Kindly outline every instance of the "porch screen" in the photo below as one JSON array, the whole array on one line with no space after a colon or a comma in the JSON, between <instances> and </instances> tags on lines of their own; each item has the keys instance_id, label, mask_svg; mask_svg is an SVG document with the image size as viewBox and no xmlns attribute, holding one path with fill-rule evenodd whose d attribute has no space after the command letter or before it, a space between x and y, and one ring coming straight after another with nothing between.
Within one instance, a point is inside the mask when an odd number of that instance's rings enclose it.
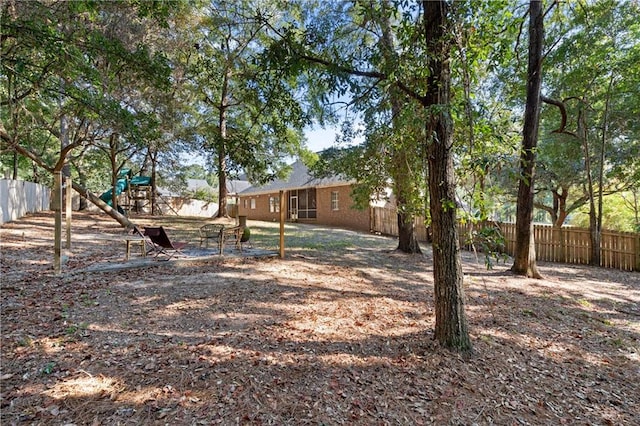
<instances>
[{"instance_id":1,"label":"porch screen","mask_svg":"<svg viewBox=\"0 0 640 426\"><path fill-rule=\"evenodd\" d=\"M307 189L301 189L296 191L292 191L293 193L297 193L298 201L298 219L312 219L317 218L316 197L316 188L309 188Z\"/></svg>"}]
</instances>

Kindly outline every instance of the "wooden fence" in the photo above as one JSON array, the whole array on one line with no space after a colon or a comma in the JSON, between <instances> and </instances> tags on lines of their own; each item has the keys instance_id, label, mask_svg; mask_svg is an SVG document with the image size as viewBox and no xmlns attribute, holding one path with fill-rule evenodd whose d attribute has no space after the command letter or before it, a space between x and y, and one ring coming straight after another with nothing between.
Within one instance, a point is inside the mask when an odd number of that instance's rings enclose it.
<instances>
[{"instance_id":1,"label":"wooden fence","mask_svg":"<svg viewBox=\"0 0 640 426\"><path fill-rule=\"evenodd\" d=\"M590 229L570 227L556 228L550 225L534 225L534 236L537 260L543 261L579 264L589 264L591 259ZM602 231L600 254L601 258L600 266L604 267L630 271L640 271L640 233ZM398 236L397 213L394 209L374 207L371 212L371 227L374 232L394 236ZM506 254L513 255L515 250L515 223L495 223L490 223L499 228L505 240L503 250ZM486 224L467 224L459 226L460 245L465 248L470 248L469 237ZM419 241L427 241L428 231L422 218L418 216L415 220L415 228Z\"/></svg>"}]
</instances>

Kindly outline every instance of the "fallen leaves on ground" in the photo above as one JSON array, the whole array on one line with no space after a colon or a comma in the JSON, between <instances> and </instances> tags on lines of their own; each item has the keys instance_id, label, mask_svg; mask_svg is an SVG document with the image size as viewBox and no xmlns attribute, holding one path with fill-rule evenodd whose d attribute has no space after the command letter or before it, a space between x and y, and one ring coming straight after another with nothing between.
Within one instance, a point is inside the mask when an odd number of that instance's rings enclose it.
<instances>
[{"instance_id":1,"label":"fallen leaves on ground","mask_svg":"<svg viewBox=\"0 0 640 426\"><path fill-rule=\"evenodd\" d=\"M61 276L51 273L53 222L51 213L39 213L2 226L2 347L0 416L1 424L189 424L198 425L221 424L416 424L572 424L605 425L637 424L640 413L640 274L561 264L540 264L545 280L533 280L512 276L506 264L489 271L469 253L464 254L467 312L474 345L474 353L462 355L440 348L433 339L434 318L432 268L428 247L423 257L395 253L393 239L366 235L360 239L331 232L351 244L334 244L329 251L291 248L286 259L228 257L190 264L158 262L152 266L91 272L90 267L101 262L122 263L124 243L107 239L96 242L91 235L117 235L121 231L105 217L86 213L74 215L74 247ZM299 225L308 236L311 228Z\"/></svg>"}]
</instances>

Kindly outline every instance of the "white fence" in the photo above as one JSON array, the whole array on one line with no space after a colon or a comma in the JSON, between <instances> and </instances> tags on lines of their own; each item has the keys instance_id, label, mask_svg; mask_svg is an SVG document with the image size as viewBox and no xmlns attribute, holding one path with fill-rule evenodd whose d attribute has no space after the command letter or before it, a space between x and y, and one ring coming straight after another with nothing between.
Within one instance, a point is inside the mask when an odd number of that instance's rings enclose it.
<instances>
[{"instance_id":1,"label":"white fence","mask_svg":"<svg viewBox=\"0 0 640 426\"><path fill-rule=\"evenodd\" d=\"M200 200L196 200L180 197L157 197L156 203L161 215L187 216L204 217L213 217L218 211L218 203L208 203ZM88 203L87 210L93 212L100 212L101 210L95 205ZM150 204L142 208L141 214L150 214ZM73 201L74 210L77 210L78 204L75 198L79 195L74 193L74 203ZM131 215L137 215L132 212Z\"/></svg>"},{"instance_id":2,"label":"white fence","mask_svg":"<svg viewBox=\"0 0 640 426\"><path fill-rule=\"evenodd\" d=\"M50 209L51 189L45 186L27 181L0 179L0 224L12 221L24 216L28 213L41 211ZM162 214L170 215L212 217L218 210L218 204L177 197L168 197L163 202L158 204ZM74 193L73 202L74 209L78 208L79 195ZM99 211L98 208L89 203L88 210L93 211Z\"/></svg>"},{"instance_id":3,"label":"white fence","mask_svg":"<svg viewBox=\"0 0 640 426\"><path fill-rule=\"evenodd\" d=\"M0 212L1 219L0 224L15 220L31 212L35 212L50 209L50 188L39 184L20 180L14 180L0 179Z\"/></svg>"},{"instance_id":4,"label":"white fence","mask_svg":"<svg viewBox=\"0 0 640 426\"><path fill-rule=\"evenodd\" d=\"M158 202L158 205L163 215L195 216L198 217L211 217L217 213L218 209L218 204L213 202L209 203L202 201L179 197L163 197L163 202Z\"/></svg>"}]
</instances>

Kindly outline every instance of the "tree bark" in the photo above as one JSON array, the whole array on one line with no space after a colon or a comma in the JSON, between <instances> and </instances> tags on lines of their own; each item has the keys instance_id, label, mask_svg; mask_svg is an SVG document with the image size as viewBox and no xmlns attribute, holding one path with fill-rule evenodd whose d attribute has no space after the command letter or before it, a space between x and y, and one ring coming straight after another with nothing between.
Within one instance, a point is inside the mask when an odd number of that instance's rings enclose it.
<instances>
[{"instance_id":1,"label":"tree bark","mask_svg":"<svg viewBox=\"0 0 640 426\"><path fill-rule=\"evenodd\" d=\"M613 85L614 77L613 72L610 76L609 83L606 96L605 107L602 126L602 134L600 148L600 159L598 167L598 204L597 217L595 225L595 236L592 240L593 251L595 260L594 264L599 265L601 261L602 229L603 217L603 204L604 170L605 154L607 133L608 129L608 120L610 105L611 92Z\"/></svg>"},{"instance_id":2,"label":"tree bark","mask_svg":"<svg viewBox=\"0 0 640 426\"><path fill-rule=\"evenodd\" d=\"M415 226L415 215L400 211L401 203L398 199L397 203L398 205L397 221L398 225L398 245L397 250L411 254L418 254L422 253L417 236Z\"/></svg>"},{"instance_id":3,"label":"tree bark","mask_svg":"<svg viewBox=\"0 0 640 426\"><path fill-rule=\"evenodd\" d=\"M224 78L219 108L219 133L217 154L218 172L219 197L218 204L219 206L217 216L218 218L227 217L227 176L226 157L227 135L227 120L228 98L228 87L230 75L230 69L226 70Z\"/></svg>"},{"instance_id":4,"label":"tree bark","mask_svg":"<svg viewBox=\"0 0 640 426\"><path fill-rule=\"evenodd\" d=\"M158 152L156 146L153 149L149 151L149 156L151 163L151 211L153 215L162 214L161 210L158 204L156 196L158 194L157 187L157 166Z\"/></svg>"},{"instance_id":5,"label":"tree bark","mask_svg":"<svg viewBox=\"0 0 640 426\"><path fill-rule=\"evenodd\" d=\"M116 133L111 133L109 141L109 154L111 169L111 190L112 188L111 197L112 207L117 210L118 206L117 185L117 141L118 137Z\"/></svg>"},{"instance_id":6,"label":"tree bark","mask_svg":"<svg viewBox=\"0 0 640 426\"><path fill-rule=\"evenodd\" d=\"M591 152L589 142L587 126L587 116L586 107L583 106L578 115L578 134L583 144L583 149L585 158L586 190L589 200L589 220L591 252L589 264L596 266L600 265L600 239L601 233L599 228L595 202L595 192L592 175L591 158Z\"/></svg>"},{"instance_id":7,"label":"tree bark","mask_svg":"<svg viewBox=\"0 0 640 426\"><path fill-rule=\"evenodd\" d=\"M389 95L392 113L393 142L391 148L392 164L390 173L393 180L393 188L396 198L398 233L398 250L405 253L416 254L421 253L415 227L415 214L409 206L416 204L414 198L419 196L414 187L414 181L407 157L408 152L403 135L399 133L402 127L398 122L405 104L403 93L398 88L391 86ZM397 68L397 55L393 40L391 25L388 14L384 14L381 24L383 34L379 45L383 55L385 68L393 70ZM384 0L383 5L384 10L390 10L389 0Z\"/></svg>"},{"instance_id":8,"label":"tree bark","mask_svg":"<svg viewBox=\"0 0 640 426\"><path fill-rule=\"evenodd\" d=\"M85 172L84 173L84 168L82 164L78 164L76 168L78 175L79 186L86 188L87 180L87 176ZM86 197L79 197L79 206L77 210L82 211L86 210L88 205ZM81 163L81 159L80 162Z\"/></svg>"},{"instance_id":9,"label":"tree bark","mask_svg":"<svg viewBox=\"0 0 640 426\"><path fill-rule=\"evenodd\" d=\"M523 132L523 140L520 161L520 176L518 194L516 220L516 237L514 261L511 271L516 274L536 278L541 278L536 262L533 228L534 193L535 165L541 96L542 66L542 48L544 35L542 2L538 0L531 0L529 10L530 19L529 24L529 55L527 77L527 90Z\"/></svg>"},{"instance_id":10,"label":"tree bark","mask_svg":"<svg viewBox=\"0 0 640 426\"><path fill-rule=\"evenodd\" d=\"M460 351L466 351L472 349L465 312L465 300L462 269L456 217L455 180L453 161L453 124L449 109L450 105L450 88L451 76L449 66L451 48L447 36L449 29L448 22L449 4L445 1L431 1L423 0L425 37L429 55L427 65L430 72L427 92L422 101L424 106L430 113L426 126L426 139L429 170L430 209L433 235L434 290L436 314L435 337L442 346Z\"/></svg>"}]
</instances>

